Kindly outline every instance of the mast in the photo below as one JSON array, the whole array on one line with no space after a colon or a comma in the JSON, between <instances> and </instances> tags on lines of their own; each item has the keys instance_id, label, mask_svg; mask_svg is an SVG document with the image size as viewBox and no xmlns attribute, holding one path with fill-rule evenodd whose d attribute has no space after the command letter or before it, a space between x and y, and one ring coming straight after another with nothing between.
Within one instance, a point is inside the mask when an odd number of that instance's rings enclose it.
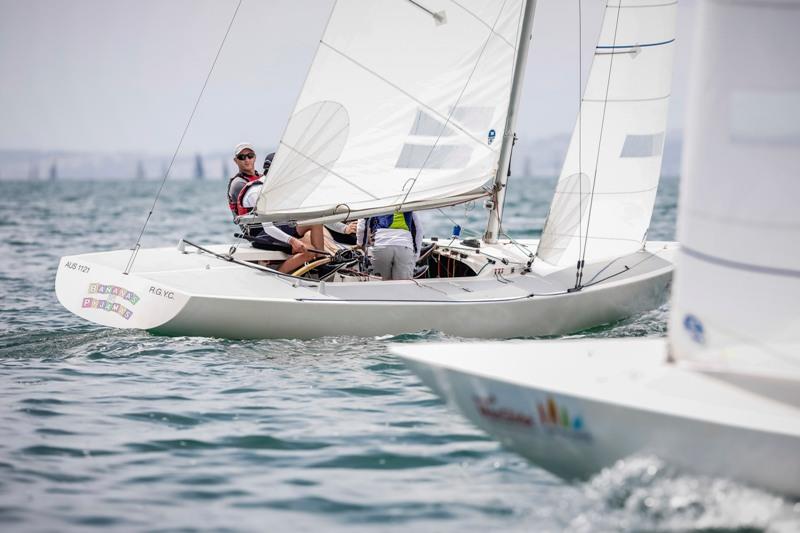
<instances>
[{"instance_id":1,"label":"mast","mask_svg":"<svg viewBox=\"0 0 800 533\"><path fill-rule=\"evenodd\" d=\"M499 235L503 207L511 153L515 134L516 112L519 101L532 31L533 18L537 0L527 0L522 25L519 38L518 48L510 94L508 111L497 172L494 183L493 189L495 193L490 212L486 231L483 238L484 243L496 243Z\"/></svg>"}]
</instances>

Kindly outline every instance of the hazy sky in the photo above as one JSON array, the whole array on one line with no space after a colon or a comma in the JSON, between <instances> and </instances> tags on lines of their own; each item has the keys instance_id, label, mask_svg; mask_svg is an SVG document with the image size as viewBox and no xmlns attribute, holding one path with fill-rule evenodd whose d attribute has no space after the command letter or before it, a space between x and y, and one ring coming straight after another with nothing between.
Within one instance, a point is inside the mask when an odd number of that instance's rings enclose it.
<instances>
[{"instance_id":1,"label":"hazy sky","mask_svg":"<svg viewBox=\"0 0 800 533\"><path fill-rule=\"evenodd\" d=\"M24 149L169 153L175 148L238 0L0 0L0 149ZM244 0L184 144L184 152L227 150L241 140L252 140L259 148L276 145L303 82L332 5L332 0ZM522 139L529 140L571 131L577 109L577 0L539 0L517 129ZM684 0L679 9L675 72L669 129L681 127L695 2ZM582 0L584 81L599 28L603 0Z\"/></svg>"}]
</instances>

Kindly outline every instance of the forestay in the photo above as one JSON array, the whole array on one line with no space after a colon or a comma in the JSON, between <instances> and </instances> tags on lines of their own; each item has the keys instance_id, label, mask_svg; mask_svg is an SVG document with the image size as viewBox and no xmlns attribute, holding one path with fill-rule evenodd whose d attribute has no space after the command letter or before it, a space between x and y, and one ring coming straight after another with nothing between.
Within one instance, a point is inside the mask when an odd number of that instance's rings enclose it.
<instances>
[{"instance_id":1,"label":"forestay","mask_svg":"<svg viewBox=\"0 0 800 533\"><path fill-rule=\"evenodd\" d=\"M256 209L261 220L303 220L339 214L340 218L378 211L388 212L402 205L445 205L485 195L497 170L525 0L338 0L335 5L292 116L282 138Z\"/></svg>"},{"instance_id":2,"label":"forestay","mask_svg":"<svg viewBox=\"0 0 800 533\"><path fill-rule=\"evenodd\" d=\"M682 247L677 270L670 333L674 356L734 372L763 373L794 379L800 378L800 311L800 209L796 206L800 193L800 74L796 54L800 47L800 1L743 1L731 2L707 2L702 5L696 49L704 51L692 74L694 98L690 102L683 185L680 198L679 235Z\"/></svg>"},{"instance_id":3,"label":"forestay","mask_svg":"<svg viewBox=\"0 0 800 533\"><path fill-rule=\"evenodd\" d=\"M646 237L659 181L671 83L677 2L666 0L624 0L610 3L605 9L601 30L577 120L537 252L538 257L553 265L564 266L575 265L580 258L588 262L621 256L640 249Z\"/></svg>"}]
</instances>

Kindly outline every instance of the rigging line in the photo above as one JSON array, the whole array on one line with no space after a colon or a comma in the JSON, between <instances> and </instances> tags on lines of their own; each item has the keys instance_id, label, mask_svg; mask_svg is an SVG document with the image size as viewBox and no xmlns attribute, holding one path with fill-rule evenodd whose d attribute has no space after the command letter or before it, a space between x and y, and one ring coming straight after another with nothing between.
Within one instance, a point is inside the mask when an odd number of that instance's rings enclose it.
<instances>
[{"instance_id":1,"label":"rigging line","mask_svg":"<svg viewBox=\"0 0 800 533\"><path fill-rule=\"evenodd\" d=\"M457 225L461 227L462 232L466 232L470 233L474 235L478 235L479 234L475 232L464 226L460 224L451 217L445 212L444 212L442 208L437 208L437 209L440 213L442 215L448 219L454 226Z\"/></svg>"},{"instance_id":2,"label":"rigging line","mask_svg":"<svg viewBox=\"0 0 800 533\"><path fill-rule=\"evenodd\" d=\"M475 19L486 28L493 32L494 34L509 46L512 50L516 51L516 46L507 40L502 34L495 32L493 28L487 23L482 19L470 10L455 0L450 0L452 4L453 4L459 7Z\"/></svg>"},{"instance_id":3,"label":"rigging line","mask_svg":"<svg viewBox=\"0 0 800 533\"><path fill-rule=\"evenodd\" d=\"M438 23L442 23L443 17L441 13L434 12L417 2L413 0L407 0L407 1L421 10L432 16Z\"/></svg>"},{"instance_id":4,"label":"rigging line","mask_svg":"<svg viewBox=\"0 0 800 533\"><path fill-rule=\"evenodd\" d=\"M630 267L627 265L623 265L624 269L615 273L609 275L604 278L600 279L596 281L591 281L582 287L590 287L604 282L608 280L630 271L636 268L640 265L652 259L657 256L657 252L654 252L644 258ZM594 280L597 276L596 274L592 279Z\"/></svg>"},{"instance_id":5,"label":"rigging line","mask_svg":"<svg viewBox=\"0 0 800 533\"><path fill-rule=\"evenodd\" d=\"M215 252L209 249L193 243L182 238L182 242L195 248L218 259L266 273L274 275L276 279L281 279L288 282L292 280L296 281L300 279L289 274L286 274L274 269L246 261L237 259L233 257ZM307 287L315 288L318 286L310 283Z\"/></svg>"},{"instance_id":6,"label":"rigging line","mask_svg":"<svg viewBox=\"0 0 800 533\"><path fill-rule=\"evenodd\" d=\"M239 0L228 25L225 33L204 82L182 134L177 145L150 209L143 225L123 274L127 275L132 268L140 247L140 243L145 231L147 225L154 211L159 198L186 135L214 69L242 3L242 0Z\"/></svg>"},{"instance_id":7,"label":"rigging line","mask_svg":"<svg viewBox=\"0 0 800 533\"><path fill-rule=\"evenodd\" d=\"M575 288L580 287L582 246L582 108L583 102L582 79L582 19L581 0L577 0L578 14L578 98L579 106L577 131L578 139L578 174L579 194L578 199L579 203L578 216L579 214L578 237L578 260L576 263L576 269Z\"/></svg>"},{"instance_id":8,"label":"rigging line","mask_svg":"<svg viewBox=\"0 0 800 533\"><path fill-rule=\"evenodd\" d=\"M585 260L589 230L592 212L594 195L599 164L600 153L601 153L605 119L607 107L607 103L613 69L614 55L609 58L609 66L603 107L603 111L601 117L600 130L593 175L591 192L589 198L589 204L587 216L587 231L584 237L583 249L580 261L581 263L581 278L582 276L582 266ZM617 12L614 31L613 43L616 44L621 8L617 7Z\"/></svg>"},{"instance_id":9,"label":"rigging line","mask_svg":"<svg viewBox=\"0 0 800 533\"><path fill-rule=\"evenodd\" d=\"M618 257L612 259L604 266L588 281L587 286L592 284L596 279L599 276L619 260L623 257Z\"/></svg>"},{"instance_id":10,"label":"rigging line","mask_svg":"<svg viewBox=\"0 0 800 533\"><path fill-rule=\"evenodd\" d=\"M502 225L501 224L499 235L506 237L509 241L512 244L521 252L527 256L531 260L533 260L535 256L535 253L531 252L529 248L512 237L502 229Z\"/></svg>"},{"instance_id":11,"label":"rigging line","mask_svg":"<svg viewBox=\"0 0 800 533\"><path fill-rule=\"evenodd\" d=\"M459 95L451 109L433 145L427 155L404 197L400 204L399 210L401 210L411 192L425 167L430 157L433 153L452 118L475 72L494 33L491 30L484 43L469 75ZM492 27L493 31L499 21L506 4L508 0L504 0Z\"/></svg>"}]
</instances>

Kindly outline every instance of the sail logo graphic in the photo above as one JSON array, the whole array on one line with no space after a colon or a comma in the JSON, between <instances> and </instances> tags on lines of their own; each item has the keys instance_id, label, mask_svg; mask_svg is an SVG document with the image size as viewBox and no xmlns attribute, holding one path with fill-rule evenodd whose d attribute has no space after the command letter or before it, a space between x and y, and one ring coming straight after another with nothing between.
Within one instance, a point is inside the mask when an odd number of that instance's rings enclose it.
<instances>
[{"instance_id":1,"label":"sail logo graphic","mask_svg":"<svg viewBox=\"0 0 800 533\"><path fill-rule=\"evenodd\" d=\"M565 406L559 406L553 397L549 396L544 402L537 402L536 406L540 424L548 430L564 436L586 440L590 440L591 436L585 429L583 419L580 415L571 415Z\"/></svg>"},{"instance_id":2,"label":"sail logo graphic","mask_svg":"<svg viewBox=\"0 0 800 533\"><path fill-rule=\"evenodd\" d=\"M473 400L478 413L484 418L505 424L511 424L533 429L539 429L551 434L583 440L591 440L591 436L584 426L583 418L579 416L572 416L564 406L559 406L553 398L548 396L545 402L536 402L536 413L529 414L523 410L505 406L499 404L495 395L491 394L487 396L474 395Z\"/></svg>"},{"instance_id":3,"label":"sail logo graphic","mask_svg":"<svg viewBox=\"0 0 800 533\"><path fill-rule=\"evenodd\" d=\"M511 408L496 406L496 398L493 394L486 397L472 396L479 413L484 417L494 420L530 427L535 425L533 416L517 411Z\"/></svg>"},{"instance_id":4,"label":"sail logo graphic","mask_svg":"<svg viewBox=\"0 0 800 533\"><path fill-rule=\"evenodd\" d=\"M488 133L488 144L491 145L494 141L496 137L496 132L494 129L490 129Z\"/></svg>"},{"instance_id":5,"label":"sail logo graphic","mask_svg":"<svg viewBox=\"0 0 800 533\"><path fill-rule=\"evenodd\" d=\"M141 299L138 295L122 287L110 285L105 285L97 283L90 283L88 289L88 294L106 295L108 299L103 299L91 297L84 297L82 301L82 308L89 309L98 309L115 313L127 320L132 317L133 311L120 302L116 301L118 297L134 306Z\"/></svg>"},{"instance_id":6,"label":"sail logo graphic","mask_svg":"<svg viewBox=\"0 0 800 533\"><path fill-rule=\"evenodd\" d=\"M705 344L705 340L704 327L702 323L695 315L687 314L684 318L683 325L691 339L698 344Z\"/></svg>"}]
</instances>

